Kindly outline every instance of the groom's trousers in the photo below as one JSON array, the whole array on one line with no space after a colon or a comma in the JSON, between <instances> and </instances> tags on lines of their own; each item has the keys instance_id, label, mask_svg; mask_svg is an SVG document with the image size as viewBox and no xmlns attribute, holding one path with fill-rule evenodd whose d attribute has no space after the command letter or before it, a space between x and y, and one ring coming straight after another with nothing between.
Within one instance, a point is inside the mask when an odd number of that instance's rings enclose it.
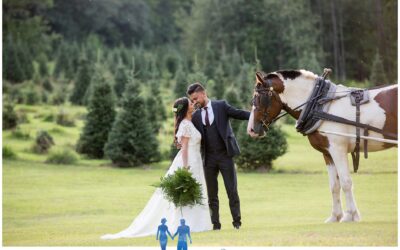
<instances>
[{"instance_id":1,"label":"groom's trousers","mask_svg":"<svg viewBox=\"0 0 400 250\"><path fill-rule=\"evenodd\" d=\"M206 154L206 158L204 170L207 187L209 206L211 213L211 220L213 224L220 227L219 214L218 184L218 175L221 171L225 187L229 200L229 204L234 226L240 226L241 224L240 202L237 189L237 178L235 169L233 159L227 155L226 151L222 152L215 152Z\"/></svg>"}]
</instances>

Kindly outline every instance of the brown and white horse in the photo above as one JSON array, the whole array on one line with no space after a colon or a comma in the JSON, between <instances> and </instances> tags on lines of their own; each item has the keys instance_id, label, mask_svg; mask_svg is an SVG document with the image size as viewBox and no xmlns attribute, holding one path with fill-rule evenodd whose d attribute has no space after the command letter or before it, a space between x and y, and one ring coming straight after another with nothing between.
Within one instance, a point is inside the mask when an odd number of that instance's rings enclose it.
<instances>
[{"instance_id":1,"label":"brown and white horse","mask_svg":"<svg viewBox=\"0 0 400 250\"><path fill-rule=\"evenodd\" d=\"M346 137L330 134L322 134L321 131L332 131L344 134L356 134L356 127L349 125L328 121L323 121L318 129L307 136L312 147L322 153L327 166L330 188L332 195L332 214L325 222L339 222L359 221L361 217L354 198L352 181L348 164L347 154L353 151L355 146L355 138ZM277 117L282 109L286 111L297 120L300 116L301 110L294 109L307 101L312 92L318 76L311 72L303 70L286 70L269 73L256 72L256 88L268 88L268 95L262 96L255 90L253 98L253 105L247 129L248 134L253 137L264 136L263 124L267 126ZM388 133L397 134L397 84L368 91L371 101L360 106L360 122L379 128ZM341 98L330 103L327 113L342 117L352 121L356 121L356 107L351 105L349 98ZM396 145L376 141L368 140L368 152L383 150ZM347 210L343 213L341 202L340 189L344 192L346 200ZM343 93L348 92L349 88L339 84L336 89L336 93ZM371 131L369 136L377 138L386 138L381 134ZM363 142L361 138L360 149L363 150ZM261 98L270 98L265 103Z\"/></svg>"}]
</instances>

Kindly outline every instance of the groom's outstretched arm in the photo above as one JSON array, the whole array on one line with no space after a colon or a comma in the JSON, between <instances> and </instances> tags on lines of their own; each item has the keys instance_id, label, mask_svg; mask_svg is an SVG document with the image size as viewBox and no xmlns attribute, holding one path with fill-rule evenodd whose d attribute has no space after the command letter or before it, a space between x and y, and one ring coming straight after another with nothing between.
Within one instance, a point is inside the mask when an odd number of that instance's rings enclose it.
<instances>
[{"instance_id":1,"label":"groom's outstretched arm","mask_svg":"<svg viewBox=\"0 0 400 250\"><path fill-rule=\"evenodd\" d=\"M230 105L225 101L223 101L224 105L225 105L225 109L229 117L236 119L243 120L248 120L250 116L250 113L251 112L239 109L238 109Z\"/></svg>"}]
</instances>

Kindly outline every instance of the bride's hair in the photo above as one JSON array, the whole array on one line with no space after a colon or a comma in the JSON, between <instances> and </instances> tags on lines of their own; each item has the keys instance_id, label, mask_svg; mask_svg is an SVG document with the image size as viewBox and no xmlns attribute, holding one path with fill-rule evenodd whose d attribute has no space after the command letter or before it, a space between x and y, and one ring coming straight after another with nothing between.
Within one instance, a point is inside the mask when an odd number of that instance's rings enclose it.
<instances>
[{"instance_id":1,"label":"bride's hair","mask_svg":"<svg viewBox=\"0 0 400 250\"><path fill-rule=\"evenodd\" d=\"M174 143L176 144L177 141L176 134L178 132L179 126L182 121L185 117L187 113L189 105L189 100L187 97L183 97L178 99L174 102L174 103L173 107L175 115L175 120L174 125L175 128L174 133Z\"/></svg>"}]
</instances>

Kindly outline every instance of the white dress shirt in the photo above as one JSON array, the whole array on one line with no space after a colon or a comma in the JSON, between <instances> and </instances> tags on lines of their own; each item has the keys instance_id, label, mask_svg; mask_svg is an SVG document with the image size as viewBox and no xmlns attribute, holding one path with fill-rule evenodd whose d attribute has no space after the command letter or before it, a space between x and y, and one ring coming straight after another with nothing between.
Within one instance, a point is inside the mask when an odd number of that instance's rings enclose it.
<instances>
[{"instance_id":1,"label":"white dress shirt","mask_svg":"<svg viewBox=\"0 0 400 250\"><path fill-rule=\"evenodd\" d=\"M211 103L211 100L208 100L208 102L206 106L208 107L207 112L208 112L208 116L210 124L211 125L213 123L214 119L214 115ZM201 108L201 112L202 120L203 125L206 125L205 120L205 118L206 112L204 108Z\"/></svg>"}]
</instances>

